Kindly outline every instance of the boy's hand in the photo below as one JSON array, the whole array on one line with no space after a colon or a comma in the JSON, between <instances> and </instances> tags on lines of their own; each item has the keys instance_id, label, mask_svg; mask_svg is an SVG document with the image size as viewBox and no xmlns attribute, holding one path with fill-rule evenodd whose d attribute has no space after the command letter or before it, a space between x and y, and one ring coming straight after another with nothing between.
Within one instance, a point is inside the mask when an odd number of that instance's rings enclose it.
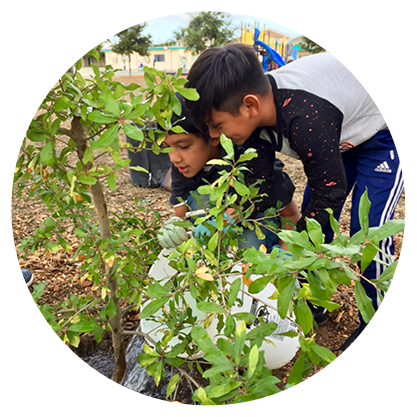
<instances>
[{"instance_id":1,"label":"boy's hand","mask_svg":"<svg viewBox=\"0 0 417 417\"><path fill-rule=\"evenodd\" d=\"M174 248L178 246L183 242L188 240L189 237L185 228L180 226L175 226L173 223L177 221L181 221L182 219L176 216L174 216L165 221L158 234L158 238L159 242L163 247L168 248Z\"/></svg>"}]
</instances>

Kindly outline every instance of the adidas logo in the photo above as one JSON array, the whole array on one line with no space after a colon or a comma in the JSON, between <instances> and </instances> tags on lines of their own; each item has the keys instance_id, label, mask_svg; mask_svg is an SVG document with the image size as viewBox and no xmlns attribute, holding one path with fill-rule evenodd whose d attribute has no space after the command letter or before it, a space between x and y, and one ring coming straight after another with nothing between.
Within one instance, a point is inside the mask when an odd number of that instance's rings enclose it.
<instances>
[{"instance_id":1,"label":"adidas logo","mask_svg":"<svg viewBox=\"0 0 417 417\"><path fill-rule=\"evenodd\" d=\"M376 167L374 171L377 172L387 173L391 173L392 171L389 166L387 162L385 161Z\"/></svg>"}]
</instances>

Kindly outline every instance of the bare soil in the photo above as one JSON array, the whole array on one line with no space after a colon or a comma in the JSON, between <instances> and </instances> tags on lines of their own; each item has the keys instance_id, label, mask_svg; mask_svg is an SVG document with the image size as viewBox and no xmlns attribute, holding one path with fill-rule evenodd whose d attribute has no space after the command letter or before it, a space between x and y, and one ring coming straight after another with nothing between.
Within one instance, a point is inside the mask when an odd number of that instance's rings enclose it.
<instances>
[{"instance_id":1,"label":"bare soil","mask_svg":"<svg viewBox=\"0 0 417 417\"><path fill-rule=\"evenodd\" d=\"M22 255L18 256L21 268L29 269L34 275L34 285L46 281L46 287L40 302L54 305L62 301L74 292L78 294L90 294L92 290L90 281L81 281L82 274L79 270L80 262L63 251L48 256L38 253L31 253L26 260ZM329 314L329 320L325 325L316 329L315 342L332 350L337 354L341 352L337 351L349 336L357 327L359 322L357 307L355 302L352 288L340 286L332 299L342 307ZM133 210L135 206L135 199L139 197L144 207L149 209L158 211L163 219L173 216L173 208L168 202L170 193L162 188L142 188L134 187L130 181L129 169L125 168L118 172L116 191L106 190L109 207L120 210ZM41 202L26 198L28 193L24 191L22 197L18 198L14 192L12 199L12 221L15 244L17 248L22 239L31 235L36 228L41 225L44 220L48 215L47 207ZM296 188L294 199L300 208L306 179L300 162L283 155L279 155L285 164L285 169L293 181ZM111 346L110 341L107 337L98 348L93 337L85 337L76 352L81 358L99 349L108 350ZM348 233L349 229L350 199L348 197L340 222L343 232ZM282 380L281 386L285 385L291 364L275 372L276 376ZM405 212L405 199L403 194L395 213L395 218L404 218ZM143 84L143 77L124 77L119 79L126 85L132 82ZM394 256L399 257L403 237L402 233L395 237L396 251ZM69 229L65 238L76 248L78 244L78 240ZM132 315L127 318L127 327L134 328L138 325L137 316ZM319 371L319 367L312 370L308 377ZM123 156L128 157L126 152Z\"/></svg>"}]
</instances>

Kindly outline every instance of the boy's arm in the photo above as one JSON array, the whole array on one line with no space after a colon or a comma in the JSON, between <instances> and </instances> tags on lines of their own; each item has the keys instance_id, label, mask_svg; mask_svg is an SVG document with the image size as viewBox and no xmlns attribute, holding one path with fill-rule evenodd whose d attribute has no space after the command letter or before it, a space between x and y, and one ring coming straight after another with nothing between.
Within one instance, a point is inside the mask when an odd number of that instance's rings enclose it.
<instances>
[{"instance_id":1,"label":"boy's arm","mask_svg":"<svg viewBox=\"0 0 417 417\"><path fill-rule=\"evenodd\" d=\"M290 200L292 201L286 206L279 211L279 215L284 218L289 219L292 223L297 224L301 217L301 213L299 209L294 200ZM290 224L286 223L284 229L287 230L292 230L293 228Z\"/></svg>"},{"instance_id":2,"label":"boy's arm","mask_svg":"<svg viewBox=\"0 0 417 417\"><path fill-rule=\"evenodd\" d=\"M174 206L174 212L175 216L182 218L184 218L186 214L188 211L187 205L183 203L180 203Z\"/></svg>"},{"instance_id":3,"label":"boy's arm","mask_svg":"<svg viewBox=\"0 0 417 417\"><path fill-rule=\"evenodd\" d=\"M263 199L255 205L254 213L262 211L274 205L275 198L274 194L275 188L274 170L275 152L271 143L257 137L250 137L245 143L245 149L250 148L255 148L258 156L244 164L248 171L244 171L244 182L247 187L256 183L257 181L262 180L257 186L260 195L265 194L267 195L259 198ZM244 203L243 208L245 210L250 207L253 203L249 200ZM238 200L241 198L238 195Z\"/></svg>"}]
</instances>

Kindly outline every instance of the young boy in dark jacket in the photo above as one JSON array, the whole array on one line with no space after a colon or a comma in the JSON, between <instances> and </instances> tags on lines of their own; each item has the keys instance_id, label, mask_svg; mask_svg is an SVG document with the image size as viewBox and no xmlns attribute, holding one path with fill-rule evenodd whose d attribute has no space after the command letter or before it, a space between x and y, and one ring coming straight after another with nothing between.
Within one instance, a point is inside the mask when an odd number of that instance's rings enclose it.
<instances>
[{"instance_id":1,"label":"young boy in dark jacket","mask_svg":"<svg viewBox=\"0 0 417 417\"><path fill-rule=\"evenodd\" d=\"M333 239L333 233L329 225L327 208L332 209L338 219L347 195L353 188L350 232L353 236L360 228L358 210L360 197L367 188L372 205L369 217L370 226L380 226L392 218L403 188L402 172L396 148L389 130L379 110L367 92L352 74L330 54L325 53L304 57L270 73L264 74L253 48L242 43L207 49L197 59L190 70L186 87L196 88L200 96L200 101L187 103L192 118L207 125L211 136L224 134L237 144L244 144L255 129L267 126L275 131L277 146L276 150L301 160L308 180L302 207L302 216L296 227L300 231L306 228L306 217L315 219L322 225L328 243ZM373 261L363 273L367 279L378 279L385 266ZM380 299L373 285L363 280L364 286L375 307L379 305ZM382 251L391 255L395 252L392 237L381 242ZM357 334L366 326L362 322Z\"/></svg>"},{"instance_id":2,"label":"young boy in dark jacket","mask_svg":"<svg viewBox=\"0 0 417 417\"><path fill-rule=\"evenodd\" d=\"M176 93L182 105L182 113L179 117L174 114L171 121L182 127L187 133L171 133L165 138L164 145L173 149L168 154L172 163L171 178L171 193L170 201L174 206L175 216L182 218L188 211L200 208L198 204L190 194L200 186L209 183L213 183L219 176L219 172L225 169L225 166L206 164L212 159L221 159L226 153L221 146L219 137L210 137L207 128L200 129L192 122L187 110L183 97ZM280 160L276 159L273 144L268 140L253 135L243 146L235 146L235 159L259 140L263 142L257 149L258 156L251 161L246 162L246 167L250 170L245 173L245 184L248 186L261 179L264 180L258 185L260 194L266 194L261 201L254 203L255 207L251 218L262 218L266 209L277 206L278 201L281 201L280 216L285 217L295 223L299 220L300 214L299 210L292 198L294 191L294 187L290 178L283 170L283 164ZM269 252L274 245L278 243L277 235L265 228L261 228L266 237L261 241L257 238L255 232L245 229L242 237L247 242L241 242L240 247L258 247L263 243ZM239 223L239 213L228 213L235 221ZM250 206L252 202L248 201L244 204L244 210ZM180 202L179 197L187 204ZM280 222L276 220L277 225L281 226Z\"/></svg>"}]
</instances>

